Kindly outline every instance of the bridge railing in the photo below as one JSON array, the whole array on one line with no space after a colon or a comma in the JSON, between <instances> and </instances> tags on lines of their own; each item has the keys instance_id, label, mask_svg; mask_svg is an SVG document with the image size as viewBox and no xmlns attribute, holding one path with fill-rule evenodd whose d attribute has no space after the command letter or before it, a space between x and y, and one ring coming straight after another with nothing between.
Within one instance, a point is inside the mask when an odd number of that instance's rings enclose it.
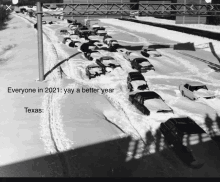
<instances>
[{"instance_id":1,"label":"bridge railing","mask_svg":"<svg viewBox=\"0 0 220 182\"><path fill-rule=\"evenodd\" d=\"M168 3L164 2L163 4L157 3L52 3L54 4L58 7L62 7L63 9L63 13L67 16L82 16L95 15L99 16L112 15L118 15L129 16L131 11L136 11L138 10L142 16L220 16L220 4L194 4L172 3ZM46 6L52 4L50 3L45 3L42 5Z\"/></svg>"}]
</instances>

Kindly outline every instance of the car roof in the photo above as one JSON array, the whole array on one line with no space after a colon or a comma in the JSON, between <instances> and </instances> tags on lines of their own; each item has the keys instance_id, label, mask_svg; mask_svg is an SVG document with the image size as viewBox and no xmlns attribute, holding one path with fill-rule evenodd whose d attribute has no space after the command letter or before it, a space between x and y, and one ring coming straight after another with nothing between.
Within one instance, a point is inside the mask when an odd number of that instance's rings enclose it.
<instances>
[{"instance_id":1,"label":"car roof","mask_svg":"<svg viewBox=\"0 0 220 182\"><path fill-rule=\"evenodd\" d=\"M144 76L139 72L129 72L128 74L130 77L131 78L137 77L144 78Z\"/></svg>"},{"instance_id":2,"label":"car roof","mask_svg":"<svg viewBox=\"0 0 220 182\"><path fill-rule=\"evenodd\" d=\"M99 31L100 30L105 30L105 27L99 27L101 26L97 27Z\"/></svg>"},{"instance_id":3,"label":"car roof","mask_svg":"<svg viewBox=\"0 0 220 182\"><path fill-rule=\"evenodd\" d=\"M196 122L192 120L192 119L188 117L183 117L185 118L171 118L164 123L166 124L167 122L171 122L175 124L176 128L180 131L185 134L193 134L202 133L206 133L200 126L196 124Z\"/></svg>"},{"instance_id":4,"label":"car roof","mask_svg":"<svg viewBox=\"0 0 220 182\"><path fill-rule=\"evenodd\" d=\"M148 59L140 57L136 58L133 59L136 60L139 62L140 61L144 61L149 62Z\"/></svg>"},{"instance_id":5,"label":"car roof","mask_svg":"<svg viewBox=\"0 0 220 182\"><path fill-rule=\"evenodd\" d=\"M101 67L97 64L94 63L87 66L88 68L97 67Z\"/></svg>"},{"instance_id":6,"label":"car roof","mask_svg":"<svg viewBox=\"0 0 220 182\"><path fill-rule=\"evenodd\" d=\"M201 86L206 85L200 82L188 82L185 84L189 84L191 86Z\"/></svg>"},{"instance_id":7,"label":"car roof","mask_svg":"<svg viewBox=\"0 0 220 182\"><path fill-rule=\"evenodd\" d=\"M158 99L158 97L161 98L160 95L159 96L156 92L152 91L148 91L146 92L141 92L137 93L137 94L142 96L143 98L148 99L157 97Z\"/></svg>"}]
</instances>

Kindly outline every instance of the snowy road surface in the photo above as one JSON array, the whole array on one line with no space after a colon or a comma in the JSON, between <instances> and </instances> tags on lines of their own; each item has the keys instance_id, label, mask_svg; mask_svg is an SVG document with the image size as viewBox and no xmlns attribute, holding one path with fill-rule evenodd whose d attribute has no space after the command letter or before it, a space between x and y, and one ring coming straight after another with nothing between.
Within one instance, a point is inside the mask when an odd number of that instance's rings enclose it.
<instances>
[{"instance_id":1,"label":"snowy road surface","mask_svg":"<svg viewBox=\"0 0 220 182\"><path fill-rule=\"evenodd\" d=\"M171 49L158 49L162 57L148 59L157 71L151 71L143 74L148 83L150 90L156 91L174 111L174 114L154 114L149 116L145 116L132 105L128 99L129 92L126 84L127 72L134 71L131 67L129 62L123 58L122 54L117 52L113 53L102 51L103 55L113 56L121 64L122 68L118 68L108 74L89 80L85 74L85 67L93 62L85 59L76 49L67 47L61 43L63 37L59 35L60 28L67 28L68 24L44 25L45 36L46 64L46 70L48 71L54 67L57 63L62 62L61 66L62 70L55 69L47 78L48 86L71 90L75 90L74 94L55 93L57 94L44 94L42 106L46 112L41 115L40 130L40 134L47 154L57 154L61 173L57 173L57 176L74 176L74 169L73 165L80 165L80 163L71 162L75 155L67 155L62 152L72 149L94 145L98 142L102 142L116 138L124 138L125 134L133 137L133 139L140 140L139 144L132 149L132 141L129 143L130 149L124 153L137 149L141 151L131 154L135 160L125 159L128 161L127 165L133 166L130 160L139 165L128 174L135 176L150 176L150 174L140 173L149 166L146 161L153 163L153 160L160 160L164 162L163 166L169 165L170 167L161 172L160 176L172 176L171 171L176 176L220 176L218 171L220 167L219 163L213 164L208 155L216 156L216 161L219 157L218 152L213 143L208 142L210 147L202 148L203 152L202 155L197 152L199 158L205 158L207 163L202 170L190 170L181 166L175 169L173 161L177 166L176 159L166 160L162 158L172 156L171 152L166 147L161 139L158 153L157 133L160 123L165 121L171 117L176 117L189 116L206 131L210 134L219 134L219 117L220 113L219 98L208 101L192 101L184 97L182 97L178 89L180 84L190 81L199 81L204 83L217 94L219 93L220 77L218 71L209 65L212 64L220 65L218 61L209 51L199 50L195 52L185 51L180 51L192 55L200 59L190 58ZM119 23L114 26L114 21L108 20L102 20L103 24L110 35L126 47L138 51L142 45L148 45L152 44L155 38L155 42L162 41L172 42L171 41L157 37L152 38L151 34L145 31L137 32L123 28L119 28ZM207 140L207 136L202 136L196 139L189 136L186 140L186 143L197 150L202 145L201 141ZM99 89L100 93L83 93L83 90L92 88ZM143 143L147 147L145 156L142 155ZM60 80L60 71L63 72L64 80ZM158 163L155 163L151 170L158 168ZM89 170L88 175L96 174ZM216 149L210 152L208 148ZM142 156L143 160L137 161ZM73 57L65 61L69 56ZM75 91L79 88L79 94ZM205 61L200 61L202 57ZM102 89L106 89L104 93ZM161 151L165 156L161 155Z\"/></svg>"}]
</instances>

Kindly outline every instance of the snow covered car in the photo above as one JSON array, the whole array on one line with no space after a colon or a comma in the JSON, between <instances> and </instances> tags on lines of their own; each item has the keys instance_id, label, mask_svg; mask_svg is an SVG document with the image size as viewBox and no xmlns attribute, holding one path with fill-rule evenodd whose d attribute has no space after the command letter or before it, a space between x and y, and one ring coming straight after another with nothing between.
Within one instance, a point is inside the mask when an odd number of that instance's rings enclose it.
<instances>
[{"instance_id":1,"label":"snow covered car","mask_svg":"<svg viewBox=\"0 0 220 182\"><path fill-rule=\"evenodd\" d=\"M81 26L82 24L78 22L74 22L68 25L69 28Z\"/></svg>"},{"instance_id":2,"label":"snow covered car","mask_svg":"<svg viewBox=\"0 0 220 182\"><path fill-rule=\"evenodd\" d=\"M63 38L63 39L62 43L65 44L66 44L66 43L68 40L71 41L71 38L67 37Z\"/></svg>"},{"instance_id":3,"label":"snow covered car","mask_svg":"<svg viewBox=\"0 0 220 182\"><path fill-rule=\"evenodd\" d=\"M192 100L196 100L200 98L209 99L215 98L214 92L210 91L205 84L198 82L187 82L189 83L181 84L179 87L179 89L182 95L183 96L187 97Z\"/></svg>"},{"instance_id":4,"label":"snow covered car","mask_svg":"<svg viewBox=\"0 0 220 182\"><path fill-rule=\"evenodd\" d=\"M112 47L116 45L118 45L118 41L114 39L110 40L109 39L108 46L112 46Z\"/></svg>"},{"instance_id":5,"label":"snow covered car","mask_svg":"<svg viewBox=\"0 0 220 182\"><path fill-rule=\"evenodd\" d=\"M141 58L139 57L141 56L136 53L130 51L126 51L123 56L125 59L131 62L132 60L136 58Z\"/></svg>"},{"instance_id":6,"label":"snow covered car","mask_svg":"<svg viewBox=\"0 0 220 182\"><path fill-rule=\"evenodd\" d=\"M131 65L132 69L135 69L142 73L142 72L145 73L151 70L154 70L155 72L155 68L153 66L147 59L143 58L136 58L131 61Z\"/></svg>"},{"instance_id":7,"label":"snow covered car","mask_svg":"<svg viewBox=\"0 0 220 182\"><path fill-rule=\"evenodd\" d=\"M94 41L95 40L100 42L101 40L102 42L102 37L101 37L97 35L89 35L88 38L89 40L93 40Z\"/></svg>"},{"instance_id":8,"label":"snow covered car","mask_svg":"<svg viewBox=\"0 0 220 182\"><path fill-rule=\"evenodd\" d=\"M117 67L121 67L119 63L112 57L108 56L105 56L101 57L102 58L96 60L96 63L104 69L105 69L106 72L111 72L111 70L117 68Z\"/></svg>"},{"instance_id":9,"label":"snow covered car","mask_svg":"<svg viewBox=\"0 0 220 182\"><path fill-rule=\"evenodd\" d=\"M162 56L156 49L152 48L143 48L141 52L142 55L146 57L161 57Z\"/></svg>"},{"instance_id":10,"label":"snow covered car","mask_svg":"<svg viewBox=\"0 0 220 182\"><path fill-rule=\"evenodd\" d=\"M86 75L90 78L88 79L95 78L97 76L101 76L99 75L105 74L105 70L103 68L96 64L93 64L86 67Z\"/></svg>"},{"instance_id":11,"label":"snow covered car","mask_svg":"<svg viewBox=\"0 0 220 182\"><path fill-rule=\"evenodd\" d=\"M138 72L130 72L128 73L127 82L127 86L130 92L135 91L144 91L149 90L149 88L147 82L144 78L142 74Z\"/></svg>"},{"instance_id":12,"label":"snow covered car","mask_svg":"<svg viewBox=\"0 0 220 182\"><path fill-rule=\"evenodd\" d=\"M95 60L98 59L102 57L102 53L101 55L99 51L94 51L96 50L89 52L85 52L84 55L87 59L93 61L91 60Z\"/></svg>"},{"instance_id":13,"label":"snow covered car","mask_svg":"<svg viewBox=\"0 0 220 182\"><path fill-rule=\"evenodd\" d=\"M108 46L109 44L110 39L111 40L115 40L110 36L109 37L103 38L103 43L107 44Z\"/></svg>"},{"instance_id":14,"label":"snow covered car","mask_svg":"<svg viewBox=\"0 0 220 182\"><path fill-rule=\"evenodd\" d=\"M111 38L112 40L112 36L111 36L107 34L103 37L103 42L106 43L105 40Z\"/></svg>"},{"instance_id":15,"label":"snow covered car","mask_svg":"<svg viewBox=\"0 0 220 182\"><path fill-rule=\"evenodd\" d=\"M81 26L83 27L79 27L75 30L75 34L79 36L80 37L82 37L86 35L86 36L90 35L91 31L85 26Z\"/></svg>"},{"instance_id":16,"label":"snow covered car","mask_svg":"<svg viewBox=\"0 0 220 182\"><path fill-rule=\"evenodd\" d=\"M140 12L138 11L131 11L130 13L130 17L133 18L135 18L135 16L140 16Z\"/></svg>"},{"instance_id":17,"label":"snow covered car","mask_svg":"<svg viewBox=\"0 0 220 182\"><path fill-rule=\"evenodd\" d=\"M76 26L71 26L70 29L74 35L75 33L76 35L76 30L80 27Z\"/></svg>"},{"instance_id":18,"label":"snow covered car","mask_svg":"<svg viewBox=\"0 0 220 182\"><path fill-rule=\"evenodd\" d=\"M104 30L97 30L95 34L99 36L104 36L108 33Z\"/></svg>"},{"instance_id":19,"label":"snow covered car","mask_svg":"<svg viewBox=\"0 0 220 182\"><path fill-rule=\"evenodd\" d=\"M165 122L160 124L160 128L159 128L161 132L164 136L165 141L167 144L176 154L187 166L194 168L200 168L204 165L204 161L198 161L195 157L190 149L183 144L183 138L187 138L187 136L197 135L197 136L201 134L206 133L203 129L194 122L191 118L187 117L182 117L184 118L171 118Z\"/></svg>"},{"instance_id":20,"label":"snow covered car","mask_svg":"<svg viewBox=\"0 0 220 182\"><path fill-rule=\"evenodd\" d=\"M127 49L123 48L119 48L116 50L120 53L125 54L127 51Z\"/></svg>"},{"instance_id":21,"label":"snow covered car","mask_svg":"<svg viewBox=\"0 0 220 182\"><path fill-rule=\"evenodd\" d=\"M103 27L98 26L100 27L95 26L97 27L93 26L92 29L92 33L96 35L99 30L101 31L105 31L105 28Z\"/></svg>"},{"instance_id":22,"label":"snow covered car","mask_svg":"<svg viewBox=\"0 0 220 182\"><path fill-rule=\"evenodd\" d=\"M65 44L70 47L74 47L73 48L81 46L82 43L79 41L74 41L69 38L63 38L65 39L61 42L64 44Z\"/></svg>"},{"instance_id":23,"label":"snow covered car","mask_svg":"<svg viewBox=\"0 0 220 182\"><path fill-rule=\"evenodd\" d=\"M116 40L110 40L108 44L109 47L109 51L116 51L116 50L119 46L118 41Z\"/></svg>"},{"instance_id":24,"label":"snow covered car","mask_svg":"<svg viewBox=\"0 0 220 182\"><path fill-rule=\"evenodd\" d=\"M135 94L130 94L129 97L129 101L139 110L145 115L149 115L155 113L173 113L173 111L156 92L152 91L147 91L143 92L139 92Z\"/></svg>"},{"instance_id":25,"label":"snow covered car","mask_svg":"<svg viewBox=\"0 0 220 182\"><path fill-rule=\"evenodd\" d=\"M69 38L72 38L70 39L75 41L76 40L80 40L80 39L77 35L71 34L70 34Z\"/></svg>"},{"instance_id":26,"label":"snow covered car","mask_svg":"<svg viewBox=\"0 0 220 182\"><path fill-rule=\"evenodd\" d=\"M91 26L92 30L94 30L100 27L98 24L95 24Z\"/></svg>"},{"instance_id":27,"label":"snow covered car","mask_svg":"<svg viewBox=\"0 0 220 182\"><path fill-rule=\"evenodd\" d=\"M95 42L94 45L98 47L97 48L101 49L102 48L106 48L107 50L108 46L107 45L100 42Z\"/></svg>"},{"instance_id":28,"label":"snow covered car","mask_svg":"<svg viewBox=\"0 0 220 182\"><path fill-rule=\"evenodd\" d=\"M78 50L81 52L85 52L83 53L87 52L90 52L95 50L96 46L95 46L93 41L88 41L90 42L86 42L82 43Z\"/></svg>"},{"instance_id":29,"label":"snow covered car","mask_svg":"<svg viewBox=\"0 0 220 182\"><path fill-rule=\"evenodd\" d=\"M60 29L60 34L63 35L69 35L69 34L68 30L64 29L62 29L61 31Z\"/></svg>"}]
</instances>

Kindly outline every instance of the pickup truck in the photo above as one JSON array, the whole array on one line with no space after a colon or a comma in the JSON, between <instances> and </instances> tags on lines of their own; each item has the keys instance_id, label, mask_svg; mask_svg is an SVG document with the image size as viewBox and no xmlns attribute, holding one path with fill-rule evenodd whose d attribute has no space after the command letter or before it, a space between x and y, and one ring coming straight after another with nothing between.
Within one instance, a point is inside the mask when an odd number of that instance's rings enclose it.
<instances>
[{"instance_id":1,"label":"pickup truck","mask_svg":"<svg viewBox=\"0 0 220 182\"><path fill-rule=\"evenodd\" d=\"M204 161L203 160L199 160L194 156L193 152L189 147L184 145L183 138L187 138L187 136L206 134L206 132L190 118L188 117L183 117L181 118L171 118L165 122L160 124L160 128L159 128L162 134L164 135L165 143L167 143L168 147L172 149L179 158L188 166L192 168L200 168L204 165Z\"/></svg>"}]
</instances>

